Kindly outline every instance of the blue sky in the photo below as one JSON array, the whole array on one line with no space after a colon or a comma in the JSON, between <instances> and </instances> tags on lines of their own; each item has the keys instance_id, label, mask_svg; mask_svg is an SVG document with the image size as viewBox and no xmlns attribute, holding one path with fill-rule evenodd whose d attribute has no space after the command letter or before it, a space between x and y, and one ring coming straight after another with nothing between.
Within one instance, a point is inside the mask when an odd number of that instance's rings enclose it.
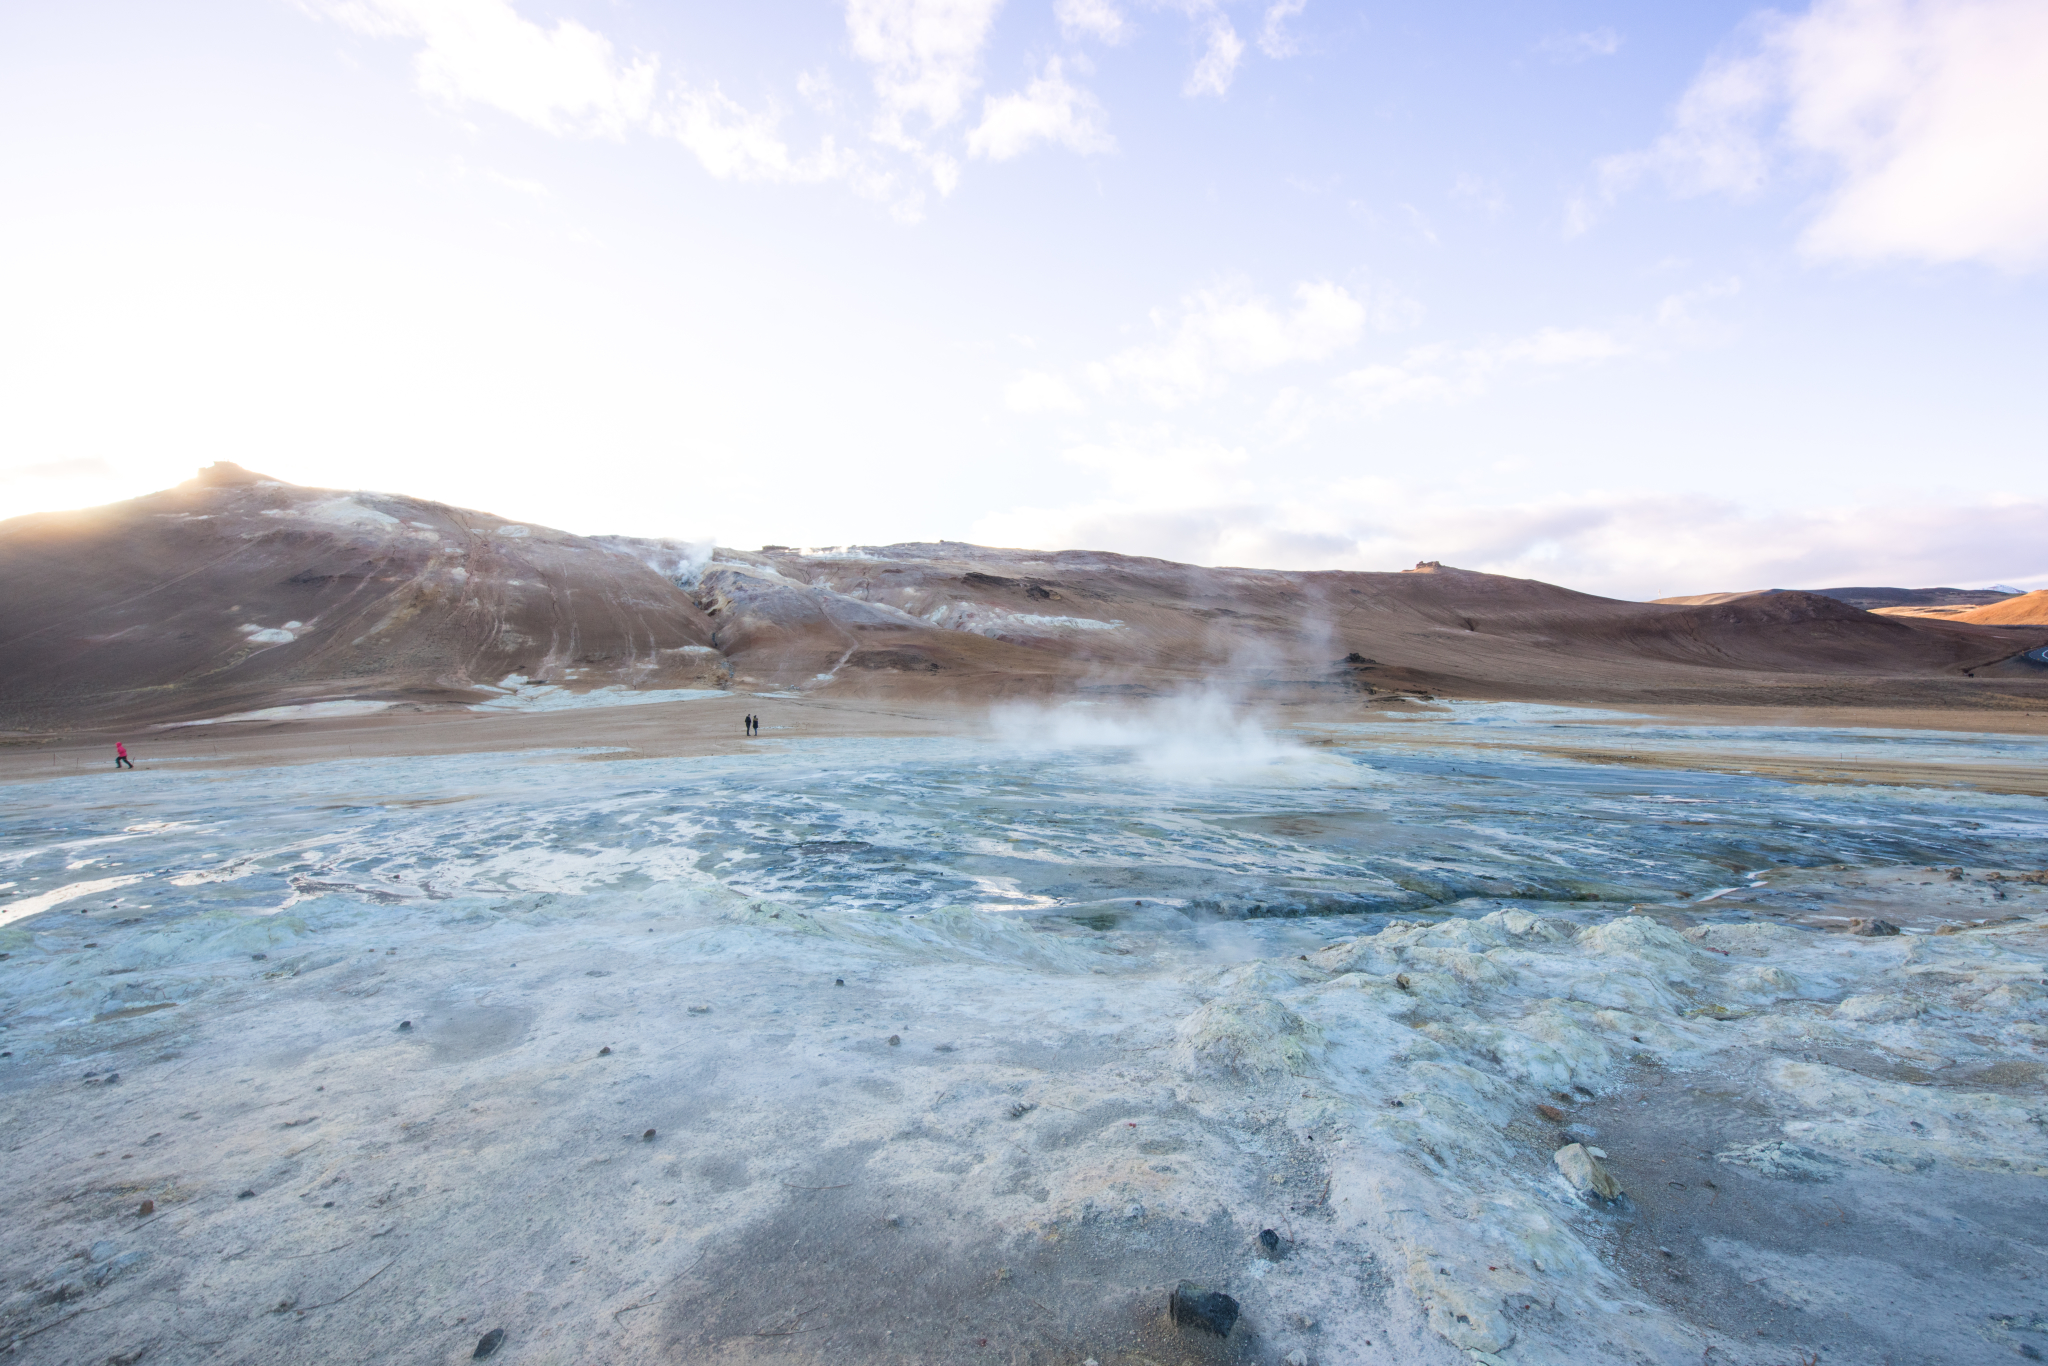
<instances>
[{"instance_id":1,"label":"blue sky","mask_svg":"<svg viewBox=\"0 0 2048 1366\"><path fill-rule=\"evenodd\" d=\"M0 10L0 515L131 497L225 458L301 483L400 490L576 530L810 545L944 538L1292 568L1399 568L1423 557L1630 597L1764 585L2048 583L2043 267L2048 267L2048 11L2035 0L1835 0L1774 11L1736 4L1336 4L1323 0L796 0L733 7L620 0L232 0L176 6L77 0Z\"/></svg>"}]
</instances>

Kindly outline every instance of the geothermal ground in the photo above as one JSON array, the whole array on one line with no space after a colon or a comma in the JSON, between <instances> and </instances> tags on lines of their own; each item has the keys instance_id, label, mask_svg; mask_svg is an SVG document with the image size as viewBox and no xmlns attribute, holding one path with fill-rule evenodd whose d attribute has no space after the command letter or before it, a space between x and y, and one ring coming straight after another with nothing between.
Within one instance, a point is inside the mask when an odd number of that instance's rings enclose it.
<instances>
[{"instance_id":1,"label":"geothermal ground","mask_svg":"<svg viewBox=\"0 0 2048 1366\"><path fill-rule=\"evenodd\" d=\"M626 708L643 730L721 717L721 738L656 757L649 746L571 742L575 717L423 718L398 741L357 721L228 724L131 739L141 770L74 772L50 753L8 755L0 855L0 1347L22 1360L88 1363L450 1362L959 1363L1986 1363L2048 1352L2048 1029L2047 740L1967 731L1717 725L1506 702L1417 705L1281 724L1202 702L1000 710L984 725L760 699L767 735L742 742L734 702L711 697ZM1243 1313L1227 1339L1172 1325L1166 1297L1184 1279L1233 1296Z\"/></svg>"}]
</instances>

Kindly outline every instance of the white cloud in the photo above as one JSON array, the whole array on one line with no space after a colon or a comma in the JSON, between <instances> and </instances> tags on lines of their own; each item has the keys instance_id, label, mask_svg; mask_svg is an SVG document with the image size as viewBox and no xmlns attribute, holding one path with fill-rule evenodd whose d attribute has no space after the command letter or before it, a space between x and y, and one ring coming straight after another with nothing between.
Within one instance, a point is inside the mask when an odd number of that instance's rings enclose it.
<instances>
[{"instance_id":1,"label":"white cloud","mask_svg":"<svg viewBox=\"0 0 2048 1366\"><path fill-rule=\"evenodd\" d=\"M1295 55L1299 50L1297 41L1284 29L1287 20L1302 13L1306 7L1307 0L1274 0L1267 9L1258 42L1261 50L1268 58L1281 59Z\"/></svg>"},{"instance_id":2,"label":"white cloud","mask_svg":"<svg viewBox=\"0 0 2048 1366\"><path fill-rule=\"evenodd\" d=\"M1574 365L1617 357L1628 353L1629 348L1607 333L1592 329L1569 329L1545 328L1530 336L1510 342L1495 353L1500 361L1525 363L1542 366Z\"/></svg>"},{"instance_id":3,"label":"white cloud","mask_svg":"<svg viewBox=\"0 0 2048 1366\"><path fill-rule=\"evenodd\" d=\"M1452 197L1472 204L1490 215L1497 215L1505 208L1506 202L1505 192L1500 183L1467 173L1455 176L1451 190Z\"/></svg>"},{"instance_id":4,"label":"white cloud","mask_svg":"<svg viewBox=\"0 0 2048 1366\"><path fill-rule=\"evenodd\" d=\"M785 182L816 182L846 175L853 166L827 137L816 154L800 159L778 135L779 116L773 111L751 112L713 87L707 91L680 91L670 111L656 121L656 129L674 138L696 155L708 171L717 177Z\"/></svg>"},{"instance_id":5,"label":"white cloud","mask_svg":"<svg viewBox=\"0 0 2048 1366\"><path fill-rule=\"evenodd\" d=\"M549 30L521 17L507 0L329 0L319 11L368 37L411 39L422 46L415 60L421 90L455 107L470 102L493 107L551 133L620 136L631 129L671 137L690 150L713 176L793 182L849 178L864 192L874 192L878 182L826 139L817 153L799 158L778 135L779 114L748 111L713 86L706 91L675 87L665 102L657 96L658 59L650 55L621 64L607 38L567 19ZM544 187L485 172L508 187L546 194Z\"/></svg>"},{"instance_id":6,"label":"white cloud","mask_svg":"<svg viewBox=\"0 0 2048 1366\"><path fill-rule=\"evenodd\" d=\"M1102 475L1112 496L1139 498L1152 508L1195 506L1236 498L1245 492L1242 471L1250 456L1242 446L1231 446L1210 436L1184 434L1163 423L1144 425L1111 424L1102 440L1075 445L1062 453L1066 461Z\"/></svg>"},{"instance_id":7,"label":"white cloud","mask_svg":"<svg viewBox=\"0 0 2048 1366\"><path fill-rule=\"evenodd\" d=\"M1227 93L1245 47L1226 15L1219 9L1211 9L1204 20L1205 48L1184 85L1184 93L1190 96L1206 95L1221 96Z\"/></svg>"},{"instance_id":8,"label":"white cloud","mask_svg":"<svg viewBox=\"0 0 2048 1366\"><path fill-rule=\"evenodd\" d=\"M1605 26L1582 32L1552 35L1542 40L1536 49L1556 63L1575 63L1598 57L1608 57L1618 53L1623 43L1622 37L1613 28Z\"/></svg>"},{"instance_id":9,"label":"white cloud","mask_svg":"<svg viewBox=\"0 0 2048 1366\"><path fill-rule=\"evenodd\" d=\"M1001 0L846 0L846 20L855 55L872 66L874 85L881 104L875 132L878 139L890 145L916 145L916 140L905 128L905 120L920 116L930 131L942 128L954 121L978 85L981 55Z\"/></svg>"},{"instance_id":10,"label":"white cloud","mask_svg":"<svg viewBox=\"0 0 2048 1366\"><path fill-rule=\"evenodd\" d=\"M1116 143L1103 126L1103 110L1091 94L1066 82L1059 57L1048 60L1043 74L1031 82L1023 92L988 98L984 103L983 120L968 136L968 151L973 155L1000 161L1015 157L1039 142L1055 143L1082 155L1114 151Z\"/></svg>"},{"instance_id":11,"label":"white cloud","mask_svg":"<svg viewBox=\"0 0 2048 1366\"><path fill-rule=\"evenodd\" d=\"M1112 45L1118 44L1132 35L1133 27L1111 0L1056 0L1054 12L1063 36L1072 42L1090 38Z\"/></svg>"},{"instance_id":12,"label":"white cloud","mask_svg":"<svg viewBox=\"0 0 2048 1366\"><path fill-rule=\"evenodd\" d=\"M2048 7L2035 0L1818 0L1805 15L1770 15L1751 25L1737 49L1710 62L1676 107L1670 130L1647 150L1603 161L1600 173L1608 196L1643 174L1658 174L1676 193L1752 193L1787 170L1820 169L1830 184L1800 242L1816 258L1865 262L1897 257L1940 262L1979 261L2018 271L2048 263Z\"/></svg>"},{"instance_id":13,"label":"white cloud","mask_svg":"<svg viewBox=\"0 0 2048 1366\"><path fill-rule=\"evenodd\" d=\"M460 178L476 177L505 189L534 198L551 198L551 192L546 185L537 181L511 176L489 168L471 168L459 159L454 163L454 174Z\"/></svg>"},{"instance_id":14,"label":"white cloud","mask_svg":"<svg viewBox=\"0 0 2048 1366\"><path fill-rule=\"evenodd\" d=\"M652 56L621 64L607 38L571 20L560 20L551 31L521 17L506 0L326 0L317 11L367 36L412 38L422 44L414 65L420 89L452 105L472 102L489 106L553 133L578 132L616 137L647 119L654 99L658 63Z\"/></svg>"},{"instance_id":15,"label":"white cloud","mask_svg":"<svg viewBox=\"0 0 2048 1366\"><path fill-rule=\"evenodd\" d=\"M1013 411L1026 414L1081 411L1084 402L1067 381L1058 376L1040 371L1023 371L1013 378L1004 391L1006 405Z\"/></svg>"},{"instance_id":16,"label":"white cloud","mask_svg":"<svg viewBox=\"0 0 2048 1366\"><path fill-rule=\"evenodd\" d=\"M1561 329L1552 327L1493 346L1458 347L1440 344L1411 349L1399 362L1371 364L1337 378L1335 388L1369 416L1405 404L1475 398L1484 393L1499 374L1521 366L1553 369L1591 364L1629 354L1633 347L1610 333L1590 328Z\"/></svg>"},{"instance_id":17,"label":"white cloud","mask_svg":"<svg viewBox=\"0 0 2048 1366\"><path fill-rule=\"evenodd\" d=\"M1738 277L1729 278L1668 296L1661 300L1656 315L1656 321L1659 327L1677 329L1694 329L1702 325L1702 320L1695 311L1698 305L1713 299L1728 297L1740 292L1741 283Z\"/></svg>"},{"instance_id":18,"label":"white cloud","mask_svg":"<svg viewBox=\"0 0 2048 1366\"><path fill-rule=\"evenodd\" d=\"M1226 376L1267 370L1293 362L1320 360L1356 343L1368 320L1367 306L1342 286L1325 280L1298 284L1294 290L1295 308L1285 313L1240 285L1200 292L1185 299L1176 322L1154 313L1154 327L1169 334L1160 342L1128 349L1088 368L1092 382L1105 392L1129 386L1161 406L1173 406L1214 391Z\"/></svg>"},{"instance_id":19,"label":"white cloud","mask_svg":"<svg viewBox=\"0 0 2048 1366\"><path fill-rule=\"evenodd\" d=\"M1004 161L1043 141L1085 154L1114 150L1100 106L1090 94L1067 81L1057 58L1023 91L985 101L981 123L963 138L952 129L979 83L982 55L1001 0L845 0L845 20L853 55L869 69L875 95L865 114L855 111L825 68L797 72L792 80L800 100L832 125L862 119L877 148L825 132L810 151L795 150L782 134L783 112L773 103L749 109L712 84L699 88L661 79L659 59L650 53L623 60L607 37L570 19L547 27L521 16L513 0L300 0L310 11L370 37L412 41L420 90L449 106L487 105L556 135L621 135L633 131L671 138L690 151L714 177L791 184L839 181L864 197L883 202L903 222L921 219L928 188L949 195L960 181L962 153ZM1104 36L1123 36L1122 18L1107 0L1066 0L1062 21Z\"/></svg>"}]
</instances>

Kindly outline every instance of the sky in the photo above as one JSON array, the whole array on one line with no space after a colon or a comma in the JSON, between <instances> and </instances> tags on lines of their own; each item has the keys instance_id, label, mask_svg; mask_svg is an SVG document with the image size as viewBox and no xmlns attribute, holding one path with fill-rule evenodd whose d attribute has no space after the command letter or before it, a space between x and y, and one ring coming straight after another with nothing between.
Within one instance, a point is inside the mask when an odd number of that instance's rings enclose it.
<instances>
[{"instance_id":1,"label":"sky","mask_svg":"<svg viewBox=\"0 0 2048 1366\"><path fill-rule=\"evenodd\" d=\"M1427 559L1631 598L1756 587L2048 585L2048 7L2039 0L1817 0L1812 5L1164 0L286 0L12 0L0 22L0 517L110 502L172 485L217 459L306 485L398 491L574 531L812 546L946 539L1292 569L1397 569Z\"/></svg>"}]
</instances>

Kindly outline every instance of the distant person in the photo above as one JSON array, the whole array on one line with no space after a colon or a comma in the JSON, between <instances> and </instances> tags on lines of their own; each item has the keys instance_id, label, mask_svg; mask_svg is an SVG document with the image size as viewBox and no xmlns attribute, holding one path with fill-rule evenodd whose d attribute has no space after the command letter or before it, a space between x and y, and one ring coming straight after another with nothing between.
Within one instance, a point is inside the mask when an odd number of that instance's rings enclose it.
<instances>
[{"instance_id":1,"label":"distant person","mask_svg":"<svg viewBox=\"0 0 2048 1366\"><path fill-rule=\"evenodd\" d=\"M135 767L130 760L124 743L117 741L116 748L116 765L117 771L122 768L126 768L132 771Z\"/></svg>"}]
</instances>

